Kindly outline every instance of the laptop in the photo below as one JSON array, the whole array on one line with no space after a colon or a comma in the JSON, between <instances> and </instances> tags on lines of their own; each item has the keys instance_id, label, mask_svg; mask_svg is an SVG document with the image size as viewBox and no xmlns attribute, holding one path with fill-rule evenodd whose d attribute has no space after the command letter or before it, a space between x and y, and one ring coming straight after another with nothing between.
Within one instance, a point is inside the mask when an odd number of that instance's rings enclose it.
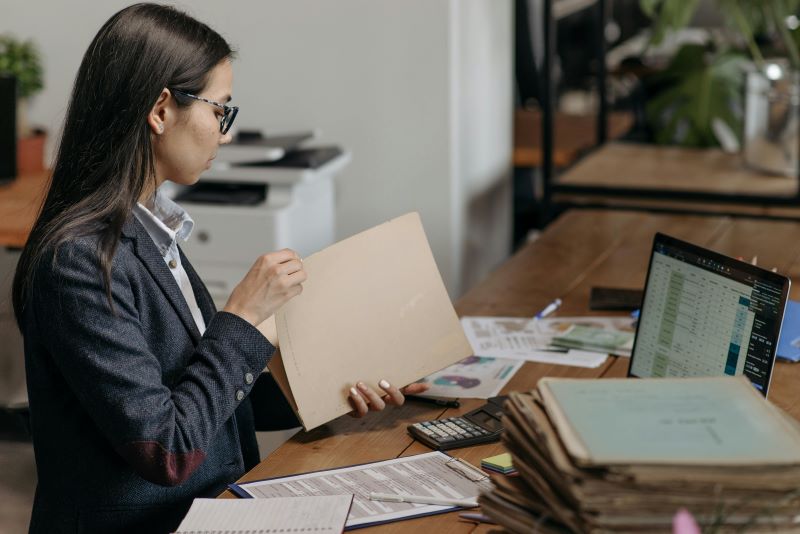
<instances>
[{"instance_id":1,"label":"laptop","mask_svg":"<svg viewBox=\"0 0 800 534\"><path fill-rule=\"evenodd\" d=\"M765 397L768 391L791 281L786 277L657 232L654 240L645 287L644 297L628 373L632 377L675 377L729 375L745 375Z\"/></svg>"}]
</instances>

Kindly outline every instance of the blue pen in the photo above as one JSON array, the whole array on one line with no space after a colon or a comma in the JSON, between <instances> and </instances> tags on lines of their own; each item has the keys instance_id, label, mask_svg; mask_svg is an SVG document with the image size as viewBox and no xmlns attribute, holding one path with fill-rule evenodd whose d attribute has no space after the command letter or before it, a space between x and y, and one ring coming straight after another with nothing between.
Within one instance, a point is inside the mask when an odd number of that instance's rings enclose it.
<instances>
[{"instance_id":1,"label":"blue pen","mask_svg":"<svg viewBox=\"0 0 800 534\"><path fill-rule=\"evenodd\" d=\"M554 301L547 305L547 306L534 316L534 319L542 319L548 316L557 310L561 306L562 302L560 298L556 298Z\"/></svg>"}]
</instances>

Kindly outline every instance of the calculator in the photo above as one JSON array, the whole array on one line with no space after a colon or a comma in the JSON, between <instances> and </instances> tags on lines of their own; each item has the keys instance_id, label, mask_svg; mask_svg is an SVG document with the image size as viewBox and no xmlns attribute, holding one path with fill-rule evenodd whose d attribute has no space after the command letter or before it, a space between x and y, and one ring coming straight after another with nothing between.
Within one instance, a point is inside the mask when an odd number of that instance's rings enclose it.
<instances>
[{"instance_id":1,"label":"calculator","mask_svg":"<svg viewBox=\"0 0 800 534\"><path fill-rule=\"evenodd\" d=\"M499 440L503 430L501 420L503 413L503 404L508 396L491 397L486 404L462 416L452 417L444 419L428 421L412 424L407 427L409 433L416 439L433 449L444 450L491 442Z\"/></svg>"}]
</instances>

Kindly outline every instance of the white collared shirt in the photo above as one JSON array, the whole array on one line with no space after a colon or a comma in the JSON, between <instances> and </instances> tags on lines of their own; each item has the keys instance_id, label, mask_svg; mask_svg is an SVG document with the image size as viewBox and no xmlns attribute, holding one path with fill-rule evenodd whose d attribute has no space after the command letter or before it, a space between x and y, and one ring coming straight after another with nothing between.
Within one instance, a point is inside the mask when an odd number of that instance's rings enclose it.
<instances>
[{"instance_id":1,"label":"white collared shirt","mask_svg":"<svg viewBox=\"0 0 800 534\"><path fill-rule=\"evenodd\" d=\"M148 207L138 202L133 209L133 213L144 227L160 252L178 285L201 335L205 332L206 326L201 312L198 306L192 287L185 270L182 265L178 249L177 240L186 241L191 234L194 222L185 210L162 193L157 190Z\"/></svg>"}]
</instances>

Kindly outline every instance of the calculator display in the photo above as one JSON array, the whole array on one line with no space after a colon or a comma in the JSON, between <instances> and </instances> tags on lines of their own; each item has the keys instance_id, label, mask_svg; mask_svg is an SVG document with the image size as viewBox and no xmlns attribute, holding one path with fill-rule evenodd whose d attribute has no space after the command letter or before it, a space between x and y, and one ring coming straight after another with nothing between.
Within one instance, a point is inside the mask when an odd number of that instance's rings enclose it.
<instances>
[{"instance_id":1,"label":"calculator display","mask_svg":"<svg viewBox=\"0 0 800 534\"><path fill-rule=\"evenodd\" d=\"M468 414L468 419L477 424L491 431L497 431L503 428L500 420L494 417L488 412L481 410Z\"/></svg>"}]
</instances>

